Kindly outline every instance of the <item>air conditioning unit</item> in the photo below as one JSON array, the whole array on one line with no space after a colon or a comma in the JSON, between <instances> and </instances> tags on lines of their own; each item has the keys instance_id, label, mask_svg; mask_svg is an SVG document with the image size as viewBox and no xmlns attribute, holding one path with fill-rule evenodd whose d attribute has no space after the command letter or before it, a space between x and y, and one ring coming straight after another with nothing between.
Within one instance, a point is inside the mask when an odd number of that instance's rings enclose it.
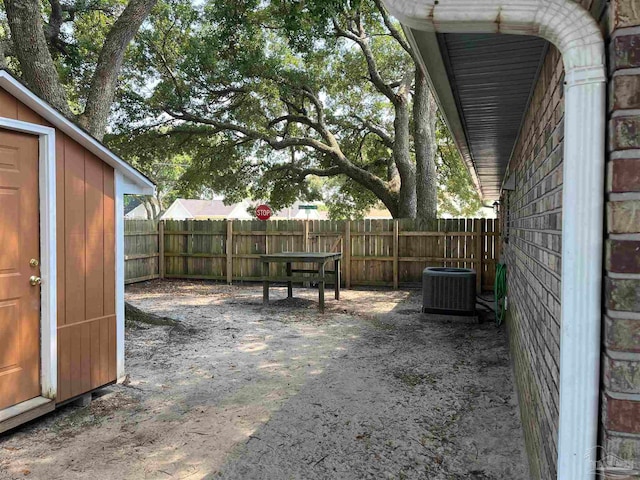
<instances>
[{"instance_id":1,"label":"air conditioning unit","mask_svg":"<svg viewBox=\"0 0 640 480\"><path fill-rule=\"evenodd\" d=\"M476 273L474 269L438 267L430 267L423 270L423 306L422 311L426 313L467 316L475 316L476 294Z\"/></svg>"}]
</instances>

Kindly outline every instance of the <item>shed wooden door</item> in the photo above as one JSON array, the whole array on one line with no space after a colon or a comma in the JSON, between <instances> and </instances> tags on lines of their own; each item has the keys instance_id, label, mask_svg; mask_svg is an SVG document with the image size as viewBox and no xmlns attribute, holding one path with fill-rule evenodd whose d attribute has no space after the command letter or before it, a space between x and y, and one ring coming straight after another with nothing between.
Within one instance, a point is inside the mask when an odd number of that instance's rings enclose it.
<instances>
[{"instance_id":1,"label":"shed wooden door","mask_svg":"<svg viewBox=\"0 0 640 480\"><path fill-rule=\"evenodd\" d=\"M0 410L40 395L40 287L30 285L31 275L39 276L39 268L30 265L30 259L39 260L39 236L38 140L36 136L0 129Z\"/></svg>"}]
</instances>

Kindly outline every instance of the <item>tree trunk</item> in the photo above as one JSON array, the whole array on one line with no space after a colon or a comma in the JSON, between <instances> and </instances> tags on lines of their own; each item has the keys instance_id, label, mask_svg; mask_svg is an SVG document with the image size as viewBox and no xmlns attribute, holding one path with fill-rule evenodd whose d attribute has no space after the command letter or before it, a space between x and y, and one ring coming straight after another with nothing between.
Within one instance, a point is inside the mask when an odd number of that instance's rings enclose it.
<instances>
[{"instance_id":1,"label":"tree trunk","mask_svg":"<svg viewBox=\"0 0 640 480\"><path fill-rule=\"evenodd\" d=\"M7 17L11 33L13 49L20 64L23 78L36 94L45 100L67 117L73 119L74 115L69 108L66 94L60 80L46 40L39 0L4 0ZM118 76L122 65L126 48L158 0L131 0L108 32L96 66L87 98L85 110L79 119L81 124L97 139L102 140L105 132L111 106L114 99Z\"/></svg>"},{"instance_id":2,"label":"tree trunk","mask_svg":"<svg viewBox=\"0 0 640 480\"><path fill-rule=\"evenodd\" d=\"M160 326L175 326L180 325L180 322L171 318L157 315L152 313L145 312L129 303L125 303L125 316L127 321L134 322L138 322Z\"/></svg>"},{"instance_id":3,"label":"tree trunk","mask_svg":"<svg viewBox=\"0 0 640 480\"><path fill-rule=\"evenodd\" d=\"M400 179L400 185L398 201L398 213L396 218L415 218L416 214L416 172L410 156L410 113L408 101L408 96L401 96L395 104L395 117L394 122L395 138L393 150L393 157L399 173Z\"/></svg>"},{"instance_id":4,"label":"tree trunk","mask_svg":"<svg viewBox=\"0 0 640 480\"><path fill-rule=\"evenodd\" d=\"M354 165L338 148L331 156L333 159L333 164L340 167L342 173L372 192L388 209L394 218L398 218L398 193L391 188L391 184L371 173Z\"/></svg>"},{"instance_id":5,"label":"tree trunk","mask_svg":"<svg viewBox=\"0 0 640 480\"><path fill-rule=\"evenodd\" d=\"M5 40L4 38L0 38L0 69L6 69L7 67L6 57L5 52Z\"/></svg>"},{"instance_id":6,"label":"tree trunk","mask_svg":"<svg viewBox=\"0 0 640 480\"><path fill-rule=\"evenodd\" d=\"M140 196L136 197L141 201L141 203L145 209L147 214L147 219L151 221L154 217L153 210L147 197L145 196Z\"/></svg>"},{"instance_id":7,"label":"tree trunk","mask_svg":"<svg viewBox=\"0 0 640 480\"><path fill-rule=\"evenodd\" d=\"M131 0L108 33L101 51L91 84L84 112L79 121L92 135L100 140L103 138L114 98L119 74L127 47L150 12L158 0Z\"/></svg>"},{"instance_id":8,"label":"tree trunk","mask_svg":"<svg viewBox=\"0 0 640 480\"><path fill-rule=\"evenodd\" d=\"M416 176L417 218L427 221L435 220L437 216L437 184L435 160L437 108L435 101L428 87L425 76L421 69L417 66L415 77L415 88L413 112L414 118L414 141L416 161Z\"/></svg>"},{"instance_id":9,"label":"tree trunk","mask_svg":"<svg viewBox=\"0 0 640 480\"><path fill-rule=\"evenodd\" d=\"M66 94L59 80L58 73L48 48L44 33L41 12L41 5L39 0L4 0L7 18L11 33L13 47L21 67L24 79L31 89L39 96L48 102L65 116L71 118L72 113L68 105Z\"/></svg>"},{"instance_id":10,"label":"tree trunk","mask_svg":"<svg viewBox=\"0 0 640 480\"><path fill-rule=\"evenodd\" d=\"M158 188L156 195L157 211L157 215L156 219L158 219L159 220L166 210L165 208L164 197L160 192Z\"/></svg>"}]
</instances>

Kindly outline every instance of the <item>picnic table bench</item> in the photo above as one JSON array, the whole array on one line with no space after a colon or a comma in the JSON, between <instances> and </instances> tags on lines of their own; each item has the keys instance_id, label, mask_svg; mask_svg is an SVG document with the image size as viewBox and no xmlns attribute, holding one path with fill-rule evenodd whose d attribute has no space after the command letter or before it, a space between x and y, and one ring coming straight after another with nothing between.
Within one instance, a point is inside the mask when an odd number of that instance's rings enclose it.
<instances>
[{"instance_id":1,"label":"picnic table bench","mask_svg":"<svg viewBox=\"0 0 640 480\"><path fill-rule=\"evenodd\" d=\"M263 289L263 304L268 306L269 300L269 288L270 282L287 282L288 292L288 298L293 298L293 282L317 282L319 294L319 312L324 313L324 299L326 276L330 275L334 277L335 291L335 299L339 301L340 289L340 265L342 254L340 253L319 252L315 253L301 252L282 252L284 253L266 254L260 256L262 263ZM270 276L269 267L270 263L286 263L286 277ZM313 263L317 265L317 269L292 269L292 262L303 263ZM334 271L325 271L325 265L332 260L334 263ZM317 276L293 276L297 273L312 274L317 274Z\"/></svg>"}]
</instances>

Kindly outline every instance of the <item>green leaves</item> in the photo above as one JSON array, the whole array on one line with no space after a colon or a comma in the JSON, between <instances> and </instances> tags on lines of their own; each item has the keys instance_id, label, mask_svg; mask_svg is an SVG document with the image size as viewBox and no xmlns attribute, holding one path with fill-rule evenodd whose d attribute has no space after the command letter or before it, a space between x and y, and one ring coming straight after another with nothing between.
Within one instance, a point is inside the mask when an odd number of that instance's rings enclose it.
<instances>
[{"instance_id":1,"label":"green leaves","mask_svg":"<svg viewBox=\"0 0 640 480\"><path fill-rule=\"evenodd\" d=\"M449 131L443 121L438 119L437 140L438 152L436 165L438 173L438 209L439 215L447 214L453 217L474 217L479 215L483 205L469 173L460 156Z\"/></svg>"},{"instance_id":2,"label":"green leaves","mask_svg":"<svg viewBox=\"0 0 640 480\"><path fill-rule=\"evenodd\" d=\"M404 80L405 95L410 103L412 86L406 84L415 70L414 61L399 38L399 24L386 24L375 2L368 0L210 0L198 5L185 0L165 0L157 5L132 50L126 79L128 87L120 99L115 133L126 139L142 138L142 143L122 152L140 159L148 157L137 150L147 143L149 153L160 150L151 164L163 158L189 159L184 170L176 170L175 188L182 192L214 191L226 195L229 200L241 200L248 196L270 200L274 209L301 200L328 199L329 210L334 217L357 216L382 200L397 211L399 181L393 155L396 113L388 91L398 92ZM439 165L441 208L447 212L470 212L478 203L463 165L442 133ZM370 66L359 42L366 42L386 91L372 81ZM411 138L408 156L415 161Z\"/></svg>"}]
</instances>

